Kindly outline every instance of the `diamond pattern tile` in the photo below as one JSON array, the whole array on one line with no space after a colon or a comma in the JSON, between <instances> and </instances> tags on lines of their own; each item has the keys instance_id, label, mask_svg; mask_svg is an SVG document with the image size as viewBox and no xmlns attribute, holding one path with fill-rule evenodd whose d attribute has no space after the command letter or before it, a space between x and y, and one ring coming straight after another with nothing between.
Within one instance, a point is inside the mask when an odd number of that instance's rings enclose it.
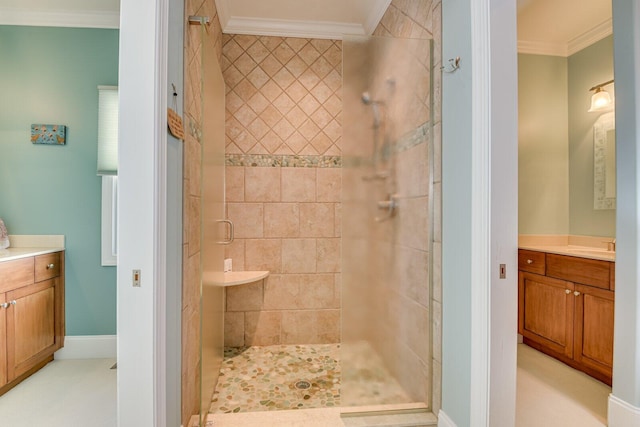
<instances>
[{"instance_id":1,"label":"diamond pattern tile","mask_svg":"<svg viewBox=\"0 0 640 427\"><path fill-rule=\"evenodd\" d=\"M341 41L312 39L241 35L225 35L223 39L222 57L221 61L227 90L226 105L227 115L226 138L227 152L241 154L263 154L338 155L341 134L340 116L342 109L341 93L342 87L341 69L342 65Z\"/></svg>"}]
</instances>

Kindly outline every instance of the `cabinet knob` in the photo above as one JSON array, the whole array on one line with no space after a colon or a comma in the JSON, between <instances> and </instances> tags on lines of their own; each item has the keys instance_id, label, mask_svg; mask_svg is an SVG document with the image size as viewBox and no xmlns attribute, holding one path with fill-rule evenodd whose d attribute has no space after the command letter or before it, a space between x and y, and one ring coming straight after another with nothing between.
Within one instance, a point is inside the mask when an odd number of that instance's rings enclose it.
<instances>
[{"instance_id":1,"label":"cabinet knob","mask_svg":"<svg viewBox=\"0 0 640 427\"><path fill-rule=\"evenodd\" d=\"M17 300L13 300L9 302L9 304L15 306L17 302L15 301Z\"/></svg>"},{"instance_id":2,"label":"cabinet knob","mask_svg":"<svg viewBox=\"0 0 640 427\"><path fill-rule=\"evenodd\" d=\"M8 302L3 302L5 303L0 304L0 308L6 308L10 305L9 304Z\"/></svg>"},{"instance_id":3,"label":"cabinet knob","mask_svg":"<svg viewBox=\"0 0 640 427\"><path fill-rule=\"evenodd\" d=\"M570 294L572 292L568 289L566 289L565 292L566 294Z\"/></svg>"},{"instance_id":4,"label":"cabinet knob","mask_svg":"<svg viewBox=\"0 0 640 427\"><path fill-rule=\"evenodd\" d=\"M534 261L530 259L527 259L527 264L532 264Z\"/></svg>"},{"instance_id":5,"label":"cabinet knob","mask_svg":"<svg viewBox=\"0 0 640 427\"><path fill-rule=\"evenodd\" d=\"M55 267L55 264L51 263L50 265L49 263L46 267L47 270L52 269Z\"/></svg>"},{"instance_id":6,"label":"cabinet knob","mask_svg":"<svg viewBox=\"0 0 640 427\"><path fill-rule=\"evenodd\" d=\"M578 291L574 291L574 295L577 296L581 295L580 294L580 292Z\"/></svg>"}]
</instances>

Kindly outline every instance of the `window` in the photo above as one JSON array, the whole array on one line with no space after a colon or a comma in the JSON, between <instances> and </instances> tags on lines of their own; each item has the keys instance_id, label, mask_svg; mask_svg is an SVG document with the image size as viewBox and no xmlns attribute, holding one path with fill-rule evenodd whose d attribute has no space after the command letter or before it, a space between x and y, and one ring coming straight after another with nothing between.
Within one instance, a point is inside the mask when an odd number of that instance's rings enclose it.
<instances>
[{"instance_id":1,"label":"window","mask_svg":"<svg viewBox=\"0 0 640 427\"><path fill-rule=\"evenodd\" d=\"M98 112L98 156L97 175L102 176L101 259L103 266L117 266L117 172L118 164L117 160L118 150L118 86L98 86L99 99Z\"/></svg>"},{"instance_id":2,"label":"window","mask_svg":"<svg viewBox=\"0 0 640 427\"><path fill-rule=\"evenodd\" d=\"M102 176L102 216L101 221L102 225L101 250L101 258L103 266L113 266L117 265L117 176Z\"/></svg>"}]
</instances>

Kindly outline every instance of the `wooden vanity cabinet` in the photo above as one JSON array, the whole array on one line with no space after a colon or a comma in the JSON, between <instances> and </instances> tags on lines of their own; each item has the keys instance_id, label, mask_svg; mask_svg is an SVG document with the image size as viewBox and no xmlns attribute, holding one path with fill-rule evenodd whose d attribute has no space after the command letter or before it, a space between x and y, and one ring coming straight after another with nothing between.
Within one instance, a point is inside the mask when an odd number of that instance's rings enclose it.
<instances>
[{"instance_id":1,"label":"wooden vanity cabinet","mask_svg":"<svg viewBox=\"0 0 640 427\"><path fill-rule=\"evenodd\" d=\"M610 262L531 251L519 250L519 283L518 332L524 337L524 343L562 361L567 364L611 385L613 353L614 286L613 277L614 263ZM544 272L540 274L531 273L532 263L540 273L540 266L544 265Z\"/></svg>"},{"instance_id":2,"label":"wooden vanity cabinet","mask_svg":"<svg viewBox=\"0 0 640 427\"><path fill-rule=\"evenodd\" d=\"M574 286L572 283L531 273L521 272L519 276L519 333L529 340L536 342L558 353L569 357L573 357L574 345L573 341L574 331L574 307L575 299L573 293Z\"/></svg>"},{"instance_id":3,"label":"wooden vanity cabinet","mask_svg":"<svg viewBox=\"0 0 640 427\"><path fill-rule=\"evenodd\" d=\"M25 285L23 280L16 287L8 283L1 284L0 305L0 355L0 395L4 393L52 360L54 352L63 347L65 334L64 315L64 251L0 263L2 269L9 272L12 268L23 269L27 264L24 260L30 260L32 282Z\"/></svg>"}]
</instances>

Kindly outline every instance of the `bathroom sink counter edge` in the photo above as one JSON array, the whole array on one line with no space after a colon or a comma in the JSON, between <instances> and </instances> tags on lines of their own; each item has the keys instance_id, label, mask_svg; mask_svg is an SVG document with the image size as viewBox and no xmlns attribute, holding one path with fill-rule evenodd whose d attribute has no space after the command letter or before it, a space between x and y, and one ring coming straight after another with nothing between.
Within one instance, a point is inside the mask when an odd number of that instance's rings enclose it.
<instances>
[{"instance_id":1,"label":"bathroom sink counter edge","mask_svg":"<svg viewBox=\"0 0 640 427\"><path fill-rule=\"evenodd\" d=\"M519 249L543 252L569 256L615 262L615 252L593 247L586 246L566 245L520 245Z\"/></svg>"}]
</instances>

